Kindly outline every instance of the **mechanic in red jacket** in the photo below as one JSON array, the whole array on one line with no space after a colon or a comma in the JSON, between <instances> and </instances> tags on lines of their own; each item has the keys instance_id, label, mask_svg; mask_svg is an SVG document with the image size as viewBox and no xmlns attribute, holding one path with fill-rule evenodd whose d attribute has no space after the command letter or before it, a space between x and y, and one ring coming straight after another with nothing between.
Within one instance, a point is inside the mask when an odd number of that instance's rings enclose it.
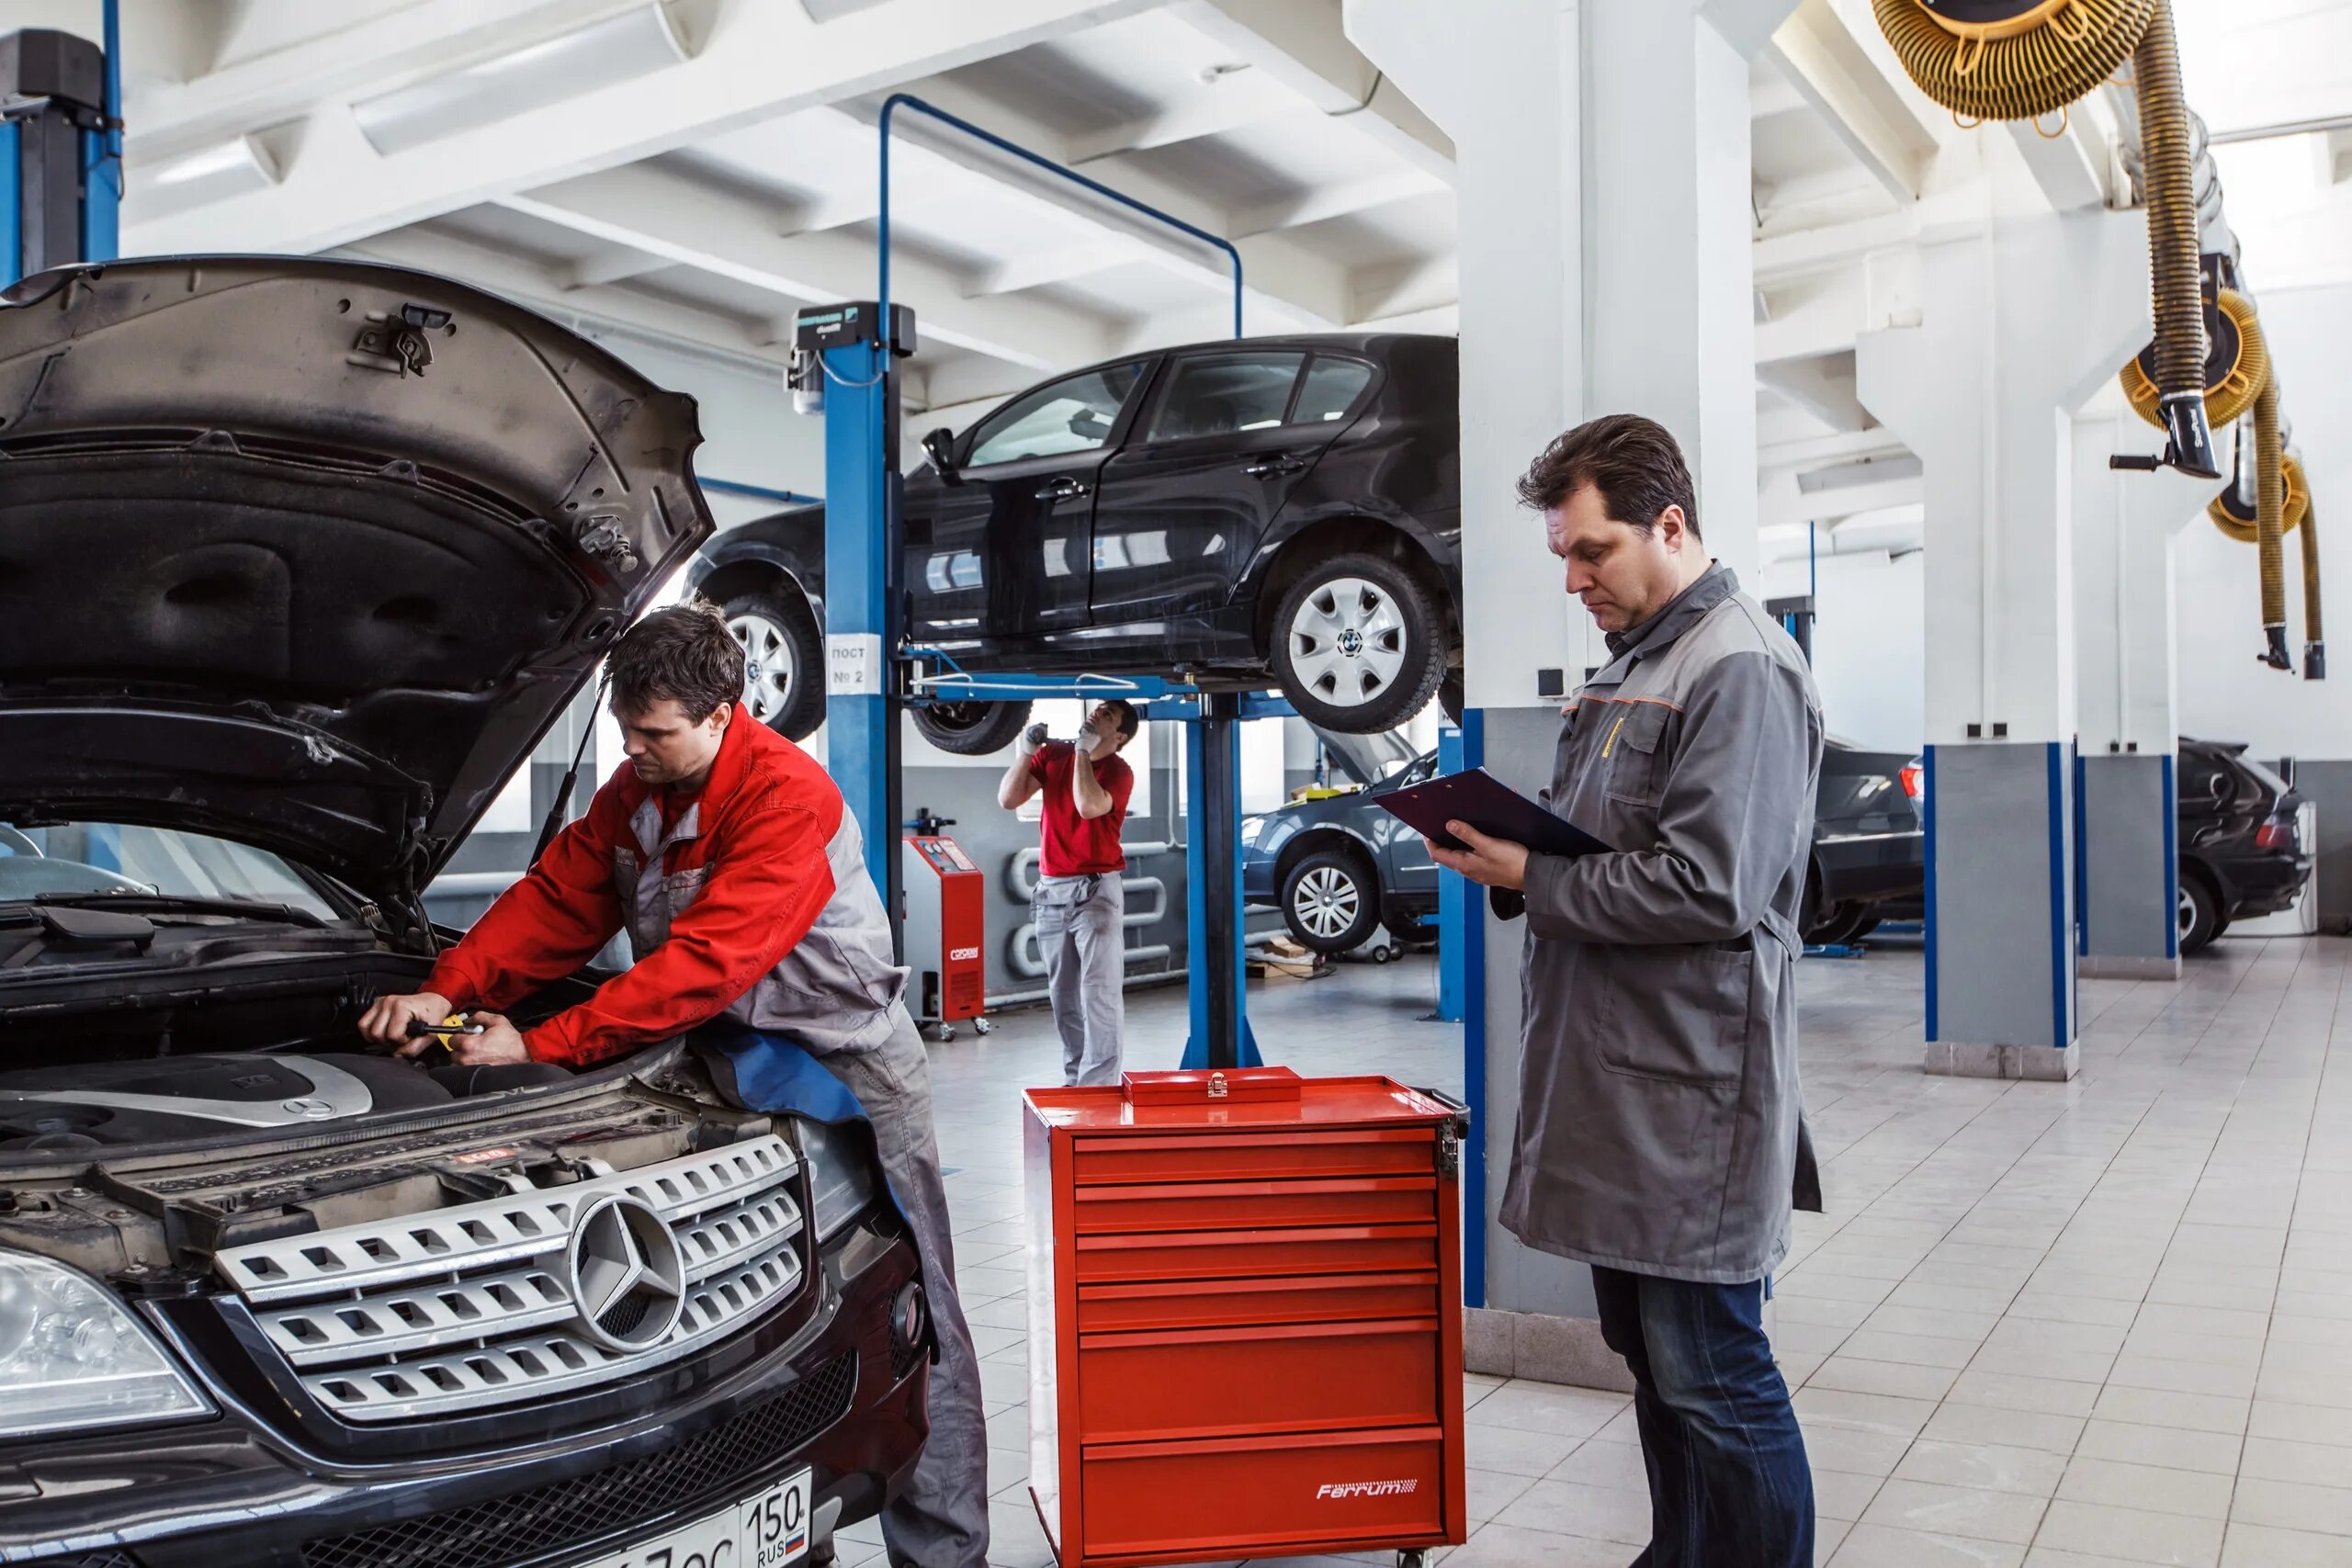
<instances>
[{"instance_id":1,"label":"mechanic in red jacket","mask_svg":"<svg viewBox=\"0 0 2352 1568\"><path fill-rule=\"evenodd\" d=\"M595 1065L720 1018L797 1040L856 1096L874 1127L886 1175L914 1231L941 1349L929 1391L931 1434L910 1486L882 1521L891 1562L931 1568L983 1568L989 1539L986 1436L975 1354L956 1292L925 1049L901 998L907 972L895 964L888 922L865 865L860 828L828 773L796 746L752 718L741 704L744 656L717 609L700 604L652 612L623 637L610 657L611 703L629 758L539 859L436 964L422 993L379 998L361 1019L362 1034L414 1055L406 1026L465 1011L486 1031L451 1043L458 1065ZM580 967L625 928L636 962L586 1000L520 1032L497 1011Z\"/></svg>"}]
</instances>

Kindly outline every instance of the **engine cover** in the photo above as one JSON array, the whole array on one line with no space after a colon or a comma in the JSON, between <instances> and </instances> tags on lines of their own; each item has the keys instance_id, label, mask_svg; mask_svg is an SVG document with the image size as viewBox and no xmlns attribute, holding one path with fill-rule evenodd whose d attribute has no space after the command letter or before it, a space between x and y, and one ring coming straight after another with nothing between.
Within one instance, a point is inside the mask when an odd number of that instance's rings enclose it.
<instances>
[{"instance_id":1,"label":"engine cover","mask_svg":"<svg viewBox=\"0 0 2352 1568\"><path fill-rule=\"evenodd\" d=\"M0 1072L0 1151L75 1150L217 1136L239 1129L267 1134L448 1102L451 1094L425 1073L398 1061L352 1054L266 1055L222 1054L43 1067Z\"/></svg>"}]
</instances>

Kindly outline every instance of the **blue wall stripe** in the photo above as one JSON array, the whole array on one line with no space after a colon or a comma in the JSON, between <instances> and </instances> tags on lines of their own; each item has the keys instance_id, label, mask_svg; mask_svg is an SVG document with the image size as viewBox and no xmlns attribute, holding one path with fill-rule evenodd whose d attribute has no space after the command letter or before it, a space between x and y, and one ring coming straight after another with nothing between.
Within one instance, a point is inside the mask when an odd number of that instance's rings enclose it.
<instances>
[{"instance_id":1,"label":"blue wall stripe","mask_svg":"<svg viewBox=\"0 0 2352 1568\"><path fill-rule=\"evenodd\" d=\"M2075 941L2077 955L2088 955L2089 946L2087 867L2086 758L2078 752L2074 759L2075 795L2073 803L2074 840L2074 879L2075 901Z\"/></svg>"},{"instance_id":2,"label":"blue wall stripe","mask_svg":"<svg viewBox=\"0 0 2352 1568\"><path fill-rule=\"evenodd\" d=\"M1463 1275L1464 1305L1483 1308L1487 1303L1488 1142L1487 900L1468 888L1462 923L1462 1003L1465 1101L1472 1109L1472 1129L1463 1154L1462 1187L1464 1250ZM1462 766L1465 771L1484 764L1484 711L1467 708L1462 716Z\"/></svg>"},{"instance_id":3,"label":"blue wall stripe","mask_svg":"<svg viewBox=\"0 0 2352 1568\"><path fill-rule=\"evenodd\" d=\"M2164 863L2165 885L2165 943L2167 959L2177 959L2179 955L2177 906L2178 897L2178 880L2176 760L2172 754L2161 755Z\"/></svg>"},{"instance_id":4,"label":"blue wall stripe","mask_svg":"<svg viewBox=\"0 0 2352 1568\"><path fill-rule=\"evenodd\" d=\"M2062 1048L2069 1042L2067 979L2069 970L2065 916L2068 901L2065 860L2064 773L2062 743L2047 744L2048 828L2052 1021L2052 1046Z\"/></svg>"},{"instance_id":5,"label":"blue wall stripe","mask_svg":"<svg viewBox=\"0 0 2352 1568\"><path fill-rule=\"evenodd\" d=\"M1939 998L1936 804L1938 796L1936 779L1937 747L1929 745L1923 749L1924 784L1922 804L1924 871L1925 1039L1931 1043L1939 1039Z\"/></svg>"}]
</instances>

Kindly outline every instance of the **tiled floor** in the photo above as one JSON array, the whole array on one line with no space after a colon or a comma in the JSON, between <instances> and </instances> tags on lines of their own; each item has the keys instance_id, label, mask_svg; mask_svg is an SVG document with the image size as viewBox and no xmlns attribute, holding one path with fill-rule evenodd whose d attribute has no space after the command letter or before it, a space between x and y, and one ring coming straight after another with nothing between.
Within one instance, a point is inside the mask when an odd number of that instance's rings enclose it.
<instances>
[{"instance_id":1,"label":"tiled floor","mask_svg":"<svg viewBox=\"0 0 2352 1568\"><path fill-rule=\"evenodd\" d=\"M1860 961L1811 961L1801 969L1807 1099L1827 1179L1829 1213L1801 1218L1796 1255L1780 1280L1776 1339L1807 1435L1822 1523L1817 1562L1838 1568L2352 1568L2352 942L2224 940L2177 985L2085 983L2082 1077L2068 1087L1928 1077L1920 1072L1920 954L1889 945ZM1050 1560L1027 1498L1016 1086L1057 1077L1057 1055L1042 1014L1009 1015L992 1036L933 1048L940 1127L967 1303L985 1361L997 1564L1033 1568ZM1471 1541L1447 1558L1460 1568L1623 1568L1647 1536L1647 1502L1627 1403L1621 1395L1470 1378ZM1252 988L1252 1019L1269 1057L1313 1073L1370 1071L1458 1089L1459 1030L1419 1021L1433 998L1434 966L1419 961ZM1185 1027L1181 992L1134 998L1130 1064L1171 1065ZM879 1561L871 1523L848 1533L842 1562Z\"/></svg>"}]
</instances>

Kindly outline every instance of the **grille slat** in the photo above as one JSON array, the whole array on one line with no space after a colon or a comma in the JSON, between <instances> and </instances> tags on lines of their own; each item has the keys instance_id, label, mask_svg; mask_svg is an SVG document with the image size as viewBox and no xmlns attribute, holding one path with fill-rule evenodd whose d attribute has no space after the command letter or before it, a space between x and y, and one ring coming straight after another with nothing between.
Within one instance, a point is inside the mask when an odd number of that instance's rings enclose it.
<instances>
[{"instance_id":1,"label":"grille slat","mask_svg":"<svg viewBox=\"0 0 2352 1568\"><path fill-rule=\"evenodd\" d=\"M662 1365L741 1326L789 1298L804 1276L802 1216L792 1192L799 1165L789 1145L774 1136L563 1187L224 1250L215 1267L254 1309L256 1323L324 1406L355 1422L408 1419L582 1389ZM587 1334L571 1292L567 1258L574 1218L611 1195L632 1198L657 1212L677 1240L683 1292L679 1322L665 1337L639 1350L614 1350Z\"/></svg>"},{"instance_id":2,"label":"grille slat","mask_svg":"<svg viewBox=\"0 0 2352 1568\"><path fill-rule=\"evenodd\" d=\"M492 1568L571 1548L688 1505L723 1506L745 1482L789 1455L849 1412L856 1385L856 1357L848 1352L786 1392L698 1437L622 1465L490 1501L363 1531L311 1540L301 1547L304 1568Z\"/></svg>"}]
</instances>

